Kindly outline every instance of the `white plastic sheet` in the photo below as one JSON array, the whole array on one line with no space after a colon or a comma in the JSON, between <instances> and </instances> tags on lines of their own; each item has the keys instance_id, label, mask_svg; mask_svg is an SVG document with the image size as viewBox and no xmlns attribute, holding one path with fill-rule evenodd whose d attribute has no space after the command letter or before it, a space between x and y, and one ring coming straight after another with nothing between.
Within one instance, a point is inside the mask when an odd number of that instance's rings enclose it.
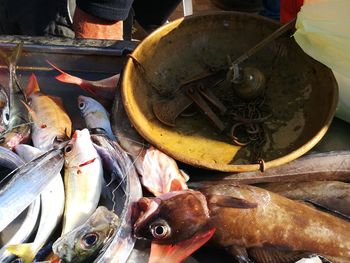
<instances>
[{"instance_id":1,"label":"white plastic sheet","mask_svg":"<svg viewBox=\"0 0 350 263\"><path fill-rule=\"evenodd\" d=\"M298 14L296 25L297 30L294 35L296 41L307 54L331 68L338 82L340 94L339 95L339 101L336 115L350 123L350 25L350 0L305 0L303 6Z\"/></svg>"}]
</instances>

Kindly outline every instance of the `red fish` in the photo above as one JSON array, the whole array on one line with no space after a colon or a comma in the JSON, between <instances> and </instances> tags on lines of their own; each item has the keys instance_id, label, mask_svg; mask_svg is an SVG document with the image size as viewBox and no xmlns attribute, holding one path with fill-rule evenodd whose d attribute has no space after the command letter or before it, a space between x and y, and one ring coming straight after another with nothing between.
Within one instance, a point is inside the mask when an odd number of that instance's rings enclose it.
<instances>
[{"instance_id":1,"label":"red fish","mask_svg":"<svg viewBox=\"0 0 350 263\"><path fill-rule=\"evenodd\" d=\"M99 98L104 106L111 106L115 95L115 91L120 78L120 74L117 74L105 79L94 81L86 80L69 74L65 72L53 64L47 61L53 68L59 71L62 74L55 78L59 81L66 83L74 84L79 86L93 95Z\"/></svg>"}]
</instances>

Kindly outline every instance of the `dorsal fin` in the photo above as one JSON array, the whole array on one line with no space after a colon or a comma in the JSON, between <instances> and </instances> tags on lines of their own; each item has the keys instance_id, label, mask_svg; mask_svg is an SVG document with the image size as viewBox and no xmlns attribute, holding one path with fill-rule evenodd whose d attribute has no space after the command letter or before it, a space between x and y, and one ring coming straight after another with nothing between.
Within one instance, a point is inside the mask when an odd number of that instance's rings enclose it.
<instances>
[{"instance_id":1,"label":"dorsal fin","mask_svg":"<svg viewBox=\"0 0 350 263\"><path fill-rule=\"evenodd\" d=\"M219 207L236 208L246 209L255 208L257 207L257 204L244 199L234 197L230 196L218 195L210 195L208 196L207 197L208 202L210 205L214 205Z\"/></svg>"},{"instance_id":2,"label":"dorsal fin","mask_svg":"<svg viewBox=\"0 0 350 263\"><path fill-rule=\"evenodd\" d=\"M350 215L346 214L345 214L330 207L324 204L317 202L317 200L304 200L305 203L313 205L317 209L322 211L333 215L337 217L345 220L350 221Z\"/></svg>"},{"instance_id":3,"label":"dorsal fin","mask_svg":"<svg viewBox=\"0 0 350 263\"><path fill-rule=\"evenodd\" d=\"M34 73L32 73L29 78L28 81L27 88L26 86L25 93L28 98L31 94L33 94L41 91L40 90L37 80L37 79Z\"/></svg>"}]
</instances>

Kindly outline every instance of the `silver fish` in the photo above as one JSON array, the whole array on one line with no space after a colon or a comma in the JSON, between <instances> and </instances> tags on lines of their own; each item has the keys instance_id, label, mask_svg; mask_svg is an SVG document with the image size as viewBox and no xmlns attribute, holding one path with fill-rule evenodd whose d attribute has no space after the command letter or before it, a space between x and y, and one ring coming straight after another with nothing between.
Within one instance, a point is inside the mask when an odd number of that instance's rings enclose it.
<instances>
[{"instance_id":1,"label":"silver fish","mask_svg":"<svg viewBox=\"0 0 350 263\"><path fill-rule=\"evenodd\" d=\"M23 259L24 263L31 263L39 250L46 242L58 224L59 224L63 214L64 206L64 187L62 178L60 173L58 173L41 193L41 213L39 226L33 242L29 243L12 243L12 245L8 247L8 251ZM28 162L43 153L40 150L34 147L24 144L20 144L15 147L16 152L24 161Z\"/></svg>"},{"instance_id":2,"label":"silver fish","mask_svg":"<svg viewBox=\"0 0 350 263\"><path fill-rule=\"evenodd\" d=\"M125 184L125 195L124 202L119 201L118 205L124 208L121 213L120 218L121 223L110 242L104 246L100 253L99 257L93 262L105 263L114 262L112 263L126 262L133 248L135 242L135 238L132 233L132 220L133 206L142 196L142 191L138 176L132 162L126 152L114 141L108 140L106 137L98 135L92 135L92 139L99 147L97 147L100 155L109 168L111 177L118 180L123 177L121 184ZM121 175L117 175L115 174L121 173ZM108 159L104 157L109 156Z\"/></svg>"},{"instance_id":3,"label":"silver fish","mask_svg":"<svg viewBox=\"0 0 350 263\"><path fill-rule=\"evenodd\" d=\"M11 253L6 250L9 245L24 242L29 238L33 231L37 222L39 214L40 206L40 198L37 198L28 208L25 212L16 219L20 219L22 216L26 216L21 223L21 225L18 229L0 250L0 262L6 263L11 262L14 257ZM9 168L12 170L24 164L20 157L11 151L6 148L0 146L0 166ZM1 233L5 236L6 229ZM12 225L8 226L11 230ZM15 225L19 222L15 222L14 225Z\"/></svg>"},{"instance_id":4,"label":"silver fish","mask_svg":"<svg viewBox=\"0 0 350 263\"><path fill-rule=\"evenodd\" d=\"M104 107L97 101L92 98L80 95L78 98L78 106L81 113L84 119L86 126L89 130L97 130L97 131L101 130L101 132L107 135L109 139L114 140L116 139L112 131L110 122L109 115Z\"/></svg>"},{"instance_id":5,"label":"silver fish","mask_svg":"<svg viewBox=\"0 0 350 263\"><path fill-rule=\"evenodd\" d=\"M86 221L95 210L98 204L100 198L103 180L103 169L101 160L94 147L90 138L90 132L86 129L80 130L82 131L76 130L71 140L64 150L65 162L64 182L65 188L65 209L63 219L63 225L62 234L65 234Z\"/></svg>"},{"instance_id":6,"label":"silver fish","mask_svg":"<svg viewBox=\"0 0 350 263\"><path fill-rule=\"evenodd\" d=\"M8 98L8 114L2 114L5 118L5 124L6 130L0 133L0 145L11 149L16 146L16 145L29 140L31 125L28 111L27 110L22 102L27 102L25 95L22 89L19 84L16 73L17 63L21 53L23 44L22 43L17 45L10 57L8 57L2 52L0 52L0 56L4 58L8 64L9 70L9 83L8 90L6 91Z\"/></svg>"},{"instance_id":7,"label":"silver fish","mask_svg":"<svg viewBox=\"0 0 350 263\"><path fill-rule=\"evenodd\" d=\"M54 253L60 257L65 262L72 262L76 263L83 262L96 256L98 253L111 237L119 225L119 219L117 215L103 206L99 206L96 210L85 223L72 231L64 235L57 240L55 242L52 247Z\"/></svg>"},{"instance_id":8,"label":"silver fish","mask_svg":"<svg viewBox=\"0 0 350 263\"><path fill-rule=\"evenodd\" d=\"M59 173L63 166L63 158L62 151L59 147L58 149L53 149L37 158L31 162L25 164L18 169L11 173L12 177L9 181L0 191L0 232L33 202L44 189L49 182Z\"/></svg>"},{"instance_id":9,"label":"silver fish","mask_svg":"<svg viewBox=\"0 0 350 263\"><path fill-rule=\"evenodd\" d=\"M20 227L7 243L0 249L0 262L4 263L7 262L11 262L15 256L7 250L9 246L27 241L35 229L38 220L40 208L40 197L38 197L28 208L24 213L26 213L25 218L22 223Z\"/></svg>"}]
</instances>

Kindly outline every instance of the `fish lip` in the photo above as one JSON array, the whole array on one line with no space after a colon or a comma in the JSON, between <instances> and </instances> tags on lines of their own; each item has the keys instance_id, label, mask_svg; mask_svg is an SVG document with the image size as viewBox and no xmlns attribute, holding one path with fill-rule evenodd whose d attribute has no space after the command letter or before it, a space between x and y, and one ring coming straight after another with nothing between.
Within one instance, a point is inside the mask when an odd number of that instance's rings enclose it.
<instances>
[{"instance_id":1,"label":"fish lip","mask_svg":"<svg viewBox=\"0 0 350 263\"><path fill-rule=\"evenodd\" d=\"M150 198L142 197L137 203L139 209L140 209L138 218L134 224L134 236L139 239L143 239L145 238L139 234L142 230L149 222L153 217L155 215L159 213L161 201L159 198Z\"/></svg>"}]
</instances>

